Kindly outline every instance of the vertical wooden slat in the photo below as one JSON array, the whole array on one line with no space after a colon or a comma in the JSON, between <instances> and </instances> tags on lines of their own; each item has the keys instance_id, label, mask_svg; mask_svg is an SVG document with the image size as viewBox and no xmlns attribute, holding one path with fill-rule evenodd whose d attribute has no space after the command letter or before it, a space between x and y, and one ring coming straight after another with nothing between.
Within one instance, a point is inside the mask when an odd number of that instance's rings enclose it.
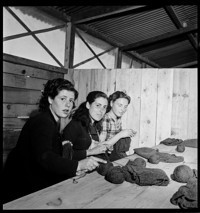
<instances>
[{"instance_id":1,"label":"vertical wooden slat","mask_svg":"<svg viewBox=\"0 0 200 213\"><path fill-rule=\"evenodd\" d=\"M131 147L129 153L131 154L134 148L145 146L151 147L168 137L184 138L196 138L197 136L197 69L155 69L149 68L147 69L106 69L78 70L74 71L74 76L75 86L79 92L79 102L84 101L88 92L95 90L101 90L109 95L118 90L126 90L127 94L131 96L132 99L127 111L122 120L124 128L131 128L137 131L136 135L132 140Z\"/></svg>"},{"instance_id":2,"label":"vertical wooden slat","mask_svg":"<svg viewBox=\"0 0 200 213\"><path fill-rule=\"evenodd\" d=\"M172 136L176 138L187 139L188 123L188 117L189 89L189 70L187 69L175 69L174 72L173 94L172 105L172 125L171 136Z\"/></svg>"},{"instance_id":3,"label":"vertical wooden slat","mask_svg":"<svg viewBox=\"0 0 200 213\"><path fill-rule=\"evenodd\" d=\"M141 110L140 131L140 141L139 145L140 147L144 146L151 147L155 145L156 119L156 114L157 94L157 69L142 69L142 80L141 101Z\"/></svg>"},{"instance_id":4,"label":"vertical wooden slat","mask_svg":"<svg viewBox=\"0 0 200 213\"><path fill-rule=\"evenodd\" d=\"M130 70L122 69L117 69L116 72L116 91L122 91L126 93L129 95L131 94L128 94L129 86L129 83L130 73L131 75ZM123 128L124 129L128 128L127 127L127 121L126 123L127 119L128 113L127 111L123 116L122 118Z\"/></svg>"},{"instance_id":5,"label":"vertical wooden slat","mask_svg":"<svg viewBox=\"0 0 200 213\"><path fill-rule=\"evenodd\" d=\"M133 154L133 149L139 147L140 135L140 123L141 103L141 87L142 73L141 69L131 69L129 75L129 80L127 83L129 84L128 93L131 97L131 101L128 107L127 118L127 127L130 128L131 128L137 132L135 136L131 139L131 143L129 151L129 154Z\"/></svg>"},{"instance_id":6,"label":"vertical wooden slat","mask_svg":"<svg viewBox=\"0 0 200 213\"><path fill-rule=\"evenodd\" d=\"M197 128L198 122L197 120L198 116L197 111L198 113L197 99L198 95L197 94L198 87L197 82L198 77L197 74L197 69L190 69L188 70L189 74L189 98L188 115L188 131L187 138L189 139L193 138L197 138Z\"/></svg>"},{"instance_id":7,"label":"vertical wooden slat","mask_svg":"<svg viewBox=\"0 0 200 213\"><path fill-rule=\"evenodd\" d=\"M110 70L112 69L108 69L107 72L107 77L108 75L107 82L107 88L106 93L109 97L115 90L116 92L116 70L114 69Z\"/></svg>"},{"instance_id":8,"label":"vertical wooden slat","mask_svg":"<svg viewBox=\"0 0 200 213\"><path fill-rule=\"evenodd\" d=\"M87 81L87 74L85 70L81 70L77 71L79 72L79 83L78 81L79 88L80 94L79 92L78 103L80 104L86 100L87 93L87 89L86 85Z\"/></svg>"},{"instance_id":9,"label":"vertical wooden slat","mask_svg":"<svg viewBox=\"0 0 200 213\"><path fill-rule=\"evenodd\" d=\"M156 145L160 143L160 141L165 139L169 137L171 133L171 120L172 102L173 82L173 69L159 69L158 72L158 79L157 83L158 87L157 109L157 114L156 141Z\"/></svg>"}]
</instances>

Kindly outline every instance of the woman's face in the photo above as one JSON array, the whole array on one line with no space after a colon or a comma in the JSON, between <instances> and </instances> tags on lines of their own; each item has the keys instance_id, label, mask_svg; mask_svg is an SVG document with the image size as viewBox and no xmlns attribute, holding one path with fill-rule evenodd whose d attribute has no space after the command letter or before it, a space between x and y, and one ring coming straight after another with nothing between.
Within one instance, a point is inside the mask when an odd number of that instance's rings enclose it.
<instances>
[{"instance_id":1,"label":"woman's face","mask_svg":"<svg viewBox=\"0 0 200 213\"><path fill-rule=\"evenodd\" d=\"M86 103L86 107L88 108L90 116L91 117L93 121L98 121L102 119L106 112L106 111L108 104L108 100L106 98L100 97L98 98L96 98L94 102L90 104L89 103L89 102Z\"/></svg>"},{"instance_id":2,"label":"woman's face","mask_svg":"<svg viewBox=\"0 0 200 213\"><path fill-rule=\"evenodd\" d=\"M112 109L111 107L112 112L117 116L115 117L122 117L122 116L127 110L128 104L129 104L127 99L125 98L120 98L116 99L113 103L112 101L111 104Z\"/></svg>"},{"instance_id":3,"label":"woman's face","mask_svg":"<svg viewBox=\"0 0 200 213\"><path fill-rule=\"evenodd\" d=\"M73 91L63 90L62 89L54 99L48 98L50 105L50 107L54 113L58 118L66 118L69 114L71 111L73 107L73 104L75 99L75 95Z\"/></svg>"}]
</instances>

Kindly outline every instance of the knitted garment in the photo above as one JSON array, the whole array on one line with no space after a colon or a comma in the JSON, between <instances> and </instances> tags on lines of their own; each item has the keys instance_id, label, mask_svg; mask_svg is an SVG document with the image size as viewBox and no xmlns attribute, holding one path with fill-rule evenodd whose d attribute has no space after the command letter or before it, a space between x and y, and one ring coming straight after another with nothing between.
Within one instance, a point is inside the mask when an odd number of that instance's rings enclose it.
<instances>
[{"instance_id":1,"label":"knitted garment","mask_svg":"<svg viewBox=\"0 0 200 213\"><path fill-rule=\"evenodd\" d=\"M175 154L163 153L157 152L157 153L153 155L148 158L148 162L152 163L153 164L158 164L159 162L174 163L180 162L184 161L184 157L180 156L176 156Z\"/></svg>"},{"instance_id":2,"label":"knitted garment","mask_svg":"<svg viewBox=\"0 0 200 213\"><path fill-rule=\"evenodd\" d=\"M146 161L142 158L136 158L133 160L129 160L126 165L127 166L128 165L133 166L137 166L145 168L146 166Z\"/></svg>"},{"instance_id":3,"label":"knitted garment","mask_svg":"<svg viewBox=\"0 0 200 213\"><path fill-rule=\"evenodd\" d=\"M134 149L134 153L139 155L139 156L143 157L147 159L152 155L158 152L159 151L148 147L142 147L140 148L136 148Z\"/></svg>"},{"instance_id":4,"label":"knitted garment","mask_svg":"<svg viewBox=\"0 0 200 213\"><path fill-rule=\"evenodd\" d=\"M172 138L168 138L164 140L159 143L162 144L169 146L175 146L181 144L182 144L186 147L190 147L197 148L198 140L196 139L189 139L185 140Z\"/></svg>"},{"instance_id":5,"label":"knitted garment","mask_svg":"<svg viewBox=\"0 0 200 213\"><path fill-rule=\"evenodd\" d=\"M185 209L198 208L197 193L197 179L193 178L194 179L190 179L190 180L185 186L181 186L178 190L172 197L170 200L171 203L175 205L178 205L181 209Z\"/></svg>"},{"instance_id":6,"label":"knitted garment","mask_svg":"<svg viewBox=\"0 0 200 213\"><path fill-rule=\"evenodd\" d=\"M125 152L129 151L131 141L130 137L126 137L128 138L121 138L121 139L117 141L118 142L114 144L114 149L115 149L117 153Z\"/></svg>"},{"instance_id":7,"label":"knitted garment","mask_svg":"<svg viewBox=\"0 0 200 213\"><path fill-rule=\"evenodd\" d=\"M155 164L158 164L159 162L174 163L180 162L184 161L184 158L181 156L176 156L175 154L163 153L158 151L160 150L156 150L148 147L140 147L142 148L138 148L134 149L135 153L144 158L148 159L148 162Z\"/></svg>"},{"instance_id":8,"label":"knitted garment","mask_svg":"<svg viewBox=\"0 0 200 213\"><path fill-rule=\"evenodd\" d=\"M195 170L191 169L189 166L185 165L181 165L177 166L174 170L173 175L172 173L171 178L171 179L175 181L183 183L187 183L188 182L190 178L196 177Z\"/></svg>"},{"instance_id":9,"label":"knitted garment","mask_svg":"<svg viewBox=\"0 0 200 213\"><path fill-rule=\"evenodd\" d=\"M112 152L109 154L108 155L110 161L115 161L119 159L123 158L127 156L126 152L128 151L130 147L131 140L128 136L127 138L123 138L117 141L118 142L114 144Z\"/></svg>"},{"instance_id":10,"label":"knitted garment","mask_svg":"<svg viewBox=\"0 0 200 213\"><path fill-rule=\"evenodd\" d=\"M160 186L164 186L168 185L169 181L169 179L165 172L163 170L159 169L149 168L145 168L146 166L146 162L144 159L140 158L136 158L134 161L130 161L130 159L125 166L124 165L123 170L125 174L125 180L128 182L135 183L141 186L156 185Z\"/></svg>"},{"instance_id":11,"label":"knitted garment","mask_svg":"<svg viewBox=\"0 0 200 213\"><path fill-rule=\"evenodd\" d=\"M125 166L119 167L121 166L115 166L114 167L112 163L103 164L105 165L101 164L97 170L98 173L104 176L105 176L105 180L115 184L119 184L124 182L124 180L131 183L135 183L141 186L147 186L151 185L164 186L168 185L169 181L169 179L165 172L163 170L159 169L145 168L146 167L146 163L144 159L140 158L136 158L136 159L132 161L130 159L128 162Z\"/></svg>"},{"instance_id":12,"label":"knitted garment","mask_svg":"<svg viewBox=\"0 0 200 213\"><path fill-rule=\"evenodd\" d=\"M188 140L184 140L183 142L186 147L188 147L197 148L198 140L196 139L186 139Z\"/></svg>"},{"instance_id":13,"label":"knitted garment","mask_svg":"<svg viewBox=\"0 0 200 213\"><path fill-rule=\"evenodd\" d=\"M124 182L125 178L124 179L124 174L122 168L119 166L113 166L115 167L111 167L107 172L105 176L105 179L110 182L116 184L120 184Z\"/></svg>"},{"instance_id":14,"label":"knitted garment","mask_svg":"<svg viewBox=\"0 0 200 213\"><path fill-rule=\"evenodd\" d=\"M159 143L162 144L170 146L174 146L182 143L184 141L182 139L168 138L164 140Z\"/></svg>"},{"instance_id":15,"label":"knitted garment","mask_svg":"<svg viewBox=\"0 0 200 213\"><path fill-rule=\"evenodd\" d=\"M163 170L155 168L144 168L136 166L130 166L131 165L127 166L127 168L128 171L131 175L131 179L137 184L141 186L149 186L153 185L162 186L167 186L169 183L169 179L167 175ZM128 179L127 177L126 180Z\"/></svg>"}]
</instances>

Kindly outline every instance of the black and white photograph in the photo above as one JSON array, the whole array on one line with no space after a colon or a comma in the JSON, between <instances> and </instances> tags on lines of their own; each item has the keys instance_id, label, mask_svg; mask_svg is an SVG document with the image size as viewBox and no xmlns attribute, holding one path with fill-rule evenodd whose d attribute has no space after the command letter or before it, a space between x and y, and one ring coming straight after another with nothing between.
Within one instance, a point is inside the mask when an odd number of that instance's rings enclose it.
<instances>
[{"instance_id":1,"label":"black and white photograph","mask_svg":"<svg viewBox=\"0 0 200 213\"><path fill-rule=\"evenodd\" d=\"M3 137L2 160L2 202L3 210L47 210L92 209L151 209L190 210L194 212L199 209L198 196L198 52L199 44L198 27L198 5L190 4L143 5L123 4L96 5L86 4L59 6L2 6L3 28Z\"/></svg>"}]
</instances>

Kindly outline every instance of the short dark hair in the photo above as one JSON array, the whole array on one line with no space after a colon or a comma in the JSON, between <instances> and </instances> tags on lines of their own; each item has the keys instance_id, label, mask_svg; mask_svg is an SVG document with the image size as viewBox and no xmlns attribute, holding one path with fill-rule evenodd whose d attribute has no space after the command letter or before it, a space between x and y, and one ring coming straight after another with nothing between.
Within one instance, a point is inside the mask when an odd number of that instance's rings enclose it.
<instances>
[{"instance_id":1,"label":"short dark hair","mask_svg":"<svg viewBox=\"0 0 200 213\"><path fill-rule=\"evenodd\" d=\"M74 92L75 97L75 101L77 99L78 95L78 91L75 89L73 84L69 81L65 79L61 78L55 78L57 79L49 80L48 80L46 84L44 86L44 90L42 91L42 95L39 104L39 110L41 111L45 111L49 106L48 97L52 98L53 99L56 97L61 90L66 90Z\"/></svg>"}]
</instances>

